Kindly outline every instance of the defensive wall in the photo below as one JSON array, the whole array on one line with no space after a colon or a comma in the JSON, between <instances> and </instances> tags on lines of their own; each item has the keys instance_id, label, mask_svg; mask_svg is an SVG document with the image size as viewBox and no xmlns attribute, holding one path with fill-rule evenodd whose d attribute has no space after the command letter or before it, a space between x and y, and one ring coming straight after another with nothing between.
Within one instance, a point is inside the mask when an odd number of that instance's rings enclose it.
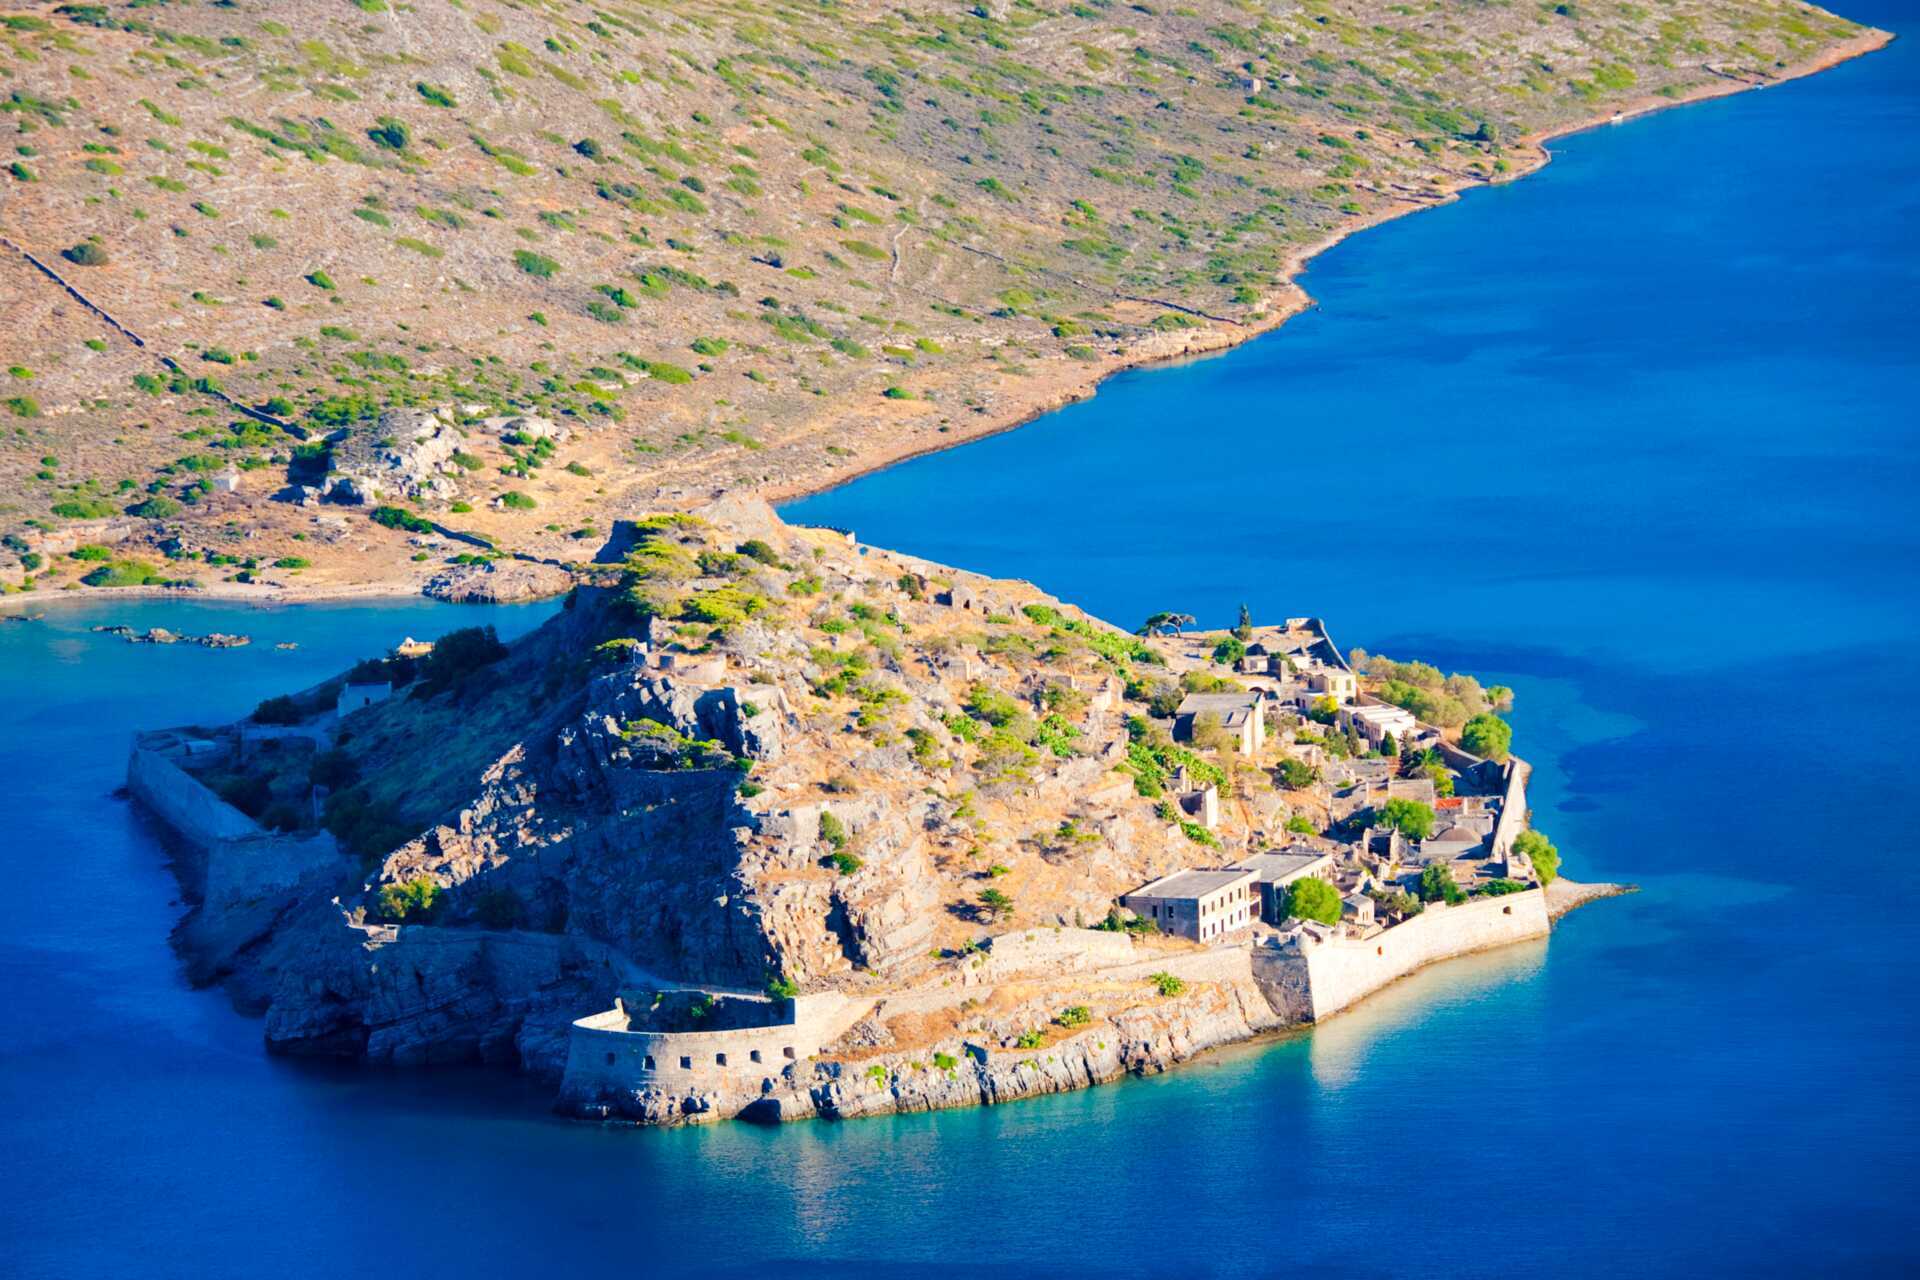
<instances>
[{"instance_id":1,"label":"defensive wall","mask_svg":"<svg viewBox=\"0 0 1920 1280\"><path fill-rule=\"evenodd\" d=\"M1379 989L1432 963L1550 934L1550 920L1544 891L1534 889L1502 896L1475 898L1455 905L1431 904L1420 915L1368 938L1338 937L1319 942L1307 935L1252 949L1253 975L1275 1010L1295 1022L1318 1021L1348 1008Z\"/></svg>"},{"instance_id":2,"label":"defensive wall","mask_svg":"<svg viewBox=\"0 0 1920 1280\"><path fill-rule=\"evenodd\" d=\"M324 830L308 835L287 835L269 831L226 801L174 761L176 757L193 755L197 740L176 732L141 734L130 752L127 778L129 793L192 847L201 865L199 892L206 903L246 903L295 886L309 873L337 865L340 855L333 836Z\"/></svg>"},{"instance_id":3,"label":"defensive wall","mask_svg":"<svg viewBox=\"0 0 1920 1280\"><path fill-rule=\"evenodd\" d=\"M1503 857L1512 850L1515 839L1526 829L1528 816L1527 789L1531 766L1516 756L1510 756L1505 767L1505 780L1502 792L1502 805L1491 839L1491 847L1494 855Z\"/></svg>"},{"instance_id":4,"label":"defensive wall","mask_svg":"<svg viewBox=\"0 0 1920 1280\"><path fill-rule=\"evenodd\" d=\"M575 1115L612 1096L651 1088L688 1093L730 1086L735 1088L757 1076L769 1082L792 1064L818 1055L873 1006L874 1001L829 992L765 1002L767 1021L762 1025L698 1031L632 1029L633 1018L622 1000L613 1009L576 1020L571 1026L568 1056L560 1092L561 1107Z\"/></svg>"}]
</instances>

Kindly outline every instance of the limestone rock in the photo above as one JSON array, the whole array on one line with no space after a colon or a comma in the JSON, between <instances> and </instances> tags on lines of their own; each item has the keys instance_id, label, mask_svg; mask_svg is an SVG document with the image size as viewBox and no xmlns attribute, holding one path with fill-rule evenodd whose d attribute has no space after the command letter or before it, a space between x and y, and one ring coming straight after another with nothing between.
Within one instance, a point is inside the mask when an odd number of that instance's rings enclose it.
<instances>
[{"instance_id":1,"label":"limestone rock","mask_svg":"<svg viewBox=\"0 0 1920 1280\"><path fill-rule=\"evenodd\" d=\"M461 442L460 432L430 412L404 409L384 412L373 427L353 431L337 442L333 451L332 470L321 489L329 500L351 504L368 504L399 497L415 500L449 498L454 492L452 459Z\"/></svg>"},{"instance_id":2,"label":"limestone rock","mask_svg":"<svg viewBox=\"0 0 1920 1280\"><path fill-rule=\"evenodd\" d=\"M422 589L427 597L453 603L516 603L564 594L573 585L574 579L568 571L558 566L524 561L487 561L453 566L430 579Z\"/></svg>"}]
</instances>

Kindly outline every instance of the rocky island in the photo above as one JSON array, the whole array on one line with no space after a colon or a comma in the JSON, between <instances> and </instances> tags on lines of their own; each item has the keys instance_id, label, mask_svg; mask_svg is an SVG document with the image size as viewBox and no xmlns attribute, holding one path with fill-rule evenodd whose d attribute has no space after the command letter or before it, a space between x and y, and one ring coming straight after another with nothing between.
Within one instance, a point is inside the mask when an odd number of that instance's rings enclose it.
<instances>
[{"instance_id":1,"label":"rocky island","mask_svg":"<svg viewBox=\"0 0 1920 1280\"><path fill-rule=\"evenodd\" d=\"M622 524L553 620L509 647L477 628L379 653L322 685L266 701L243 723L144 733L130 756L129 789L170 831L193 908L176 934L191 973L263 1013L270 1048L400 1065L487 1061L553 1080L565 1114L651 1123L834 1116L998 1102L1166 1068L1211 1047L1321 1020L1433 961L1547 934L1553 917L1596 890L1558 878L1558 851L1527 823L1527 764L1510 753L1506 690L1420 664L1341 652L1317 618L1196 633L1175 613L1125 632L1017 582L996 581L860 544L850 533L784 526L763 504L736 500Z\"/></svg>"}]
</instances>

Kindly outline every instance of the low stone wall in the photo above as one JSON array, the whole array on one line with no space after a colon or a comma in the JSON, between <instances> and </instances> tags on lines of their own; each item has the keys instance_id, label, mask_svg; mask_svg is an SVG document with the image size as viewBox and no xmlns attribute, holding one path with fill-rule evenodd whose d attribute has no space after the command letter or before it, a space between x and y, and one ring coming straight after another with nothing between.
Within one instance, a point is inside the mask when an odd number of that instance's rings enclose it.
<instances>
[{"instance_id":1,"label":"low stone wall","mask_svg":"<svg viewBox=\"0 0 1920 1280\"><path fill-rule=\"evenodd\" d=\"M1132 962L1138 954L1132 937L1124 933L1059 926L1034 928L994 936L981 966L962 970L963 984L970 987L993 984L1020 974L1076 972Z\"/></svg>"},{"instance_id":2,"label":"low stone wall","mask_svg":"<svg viewBox=\"0 0 1920 1280\"><path fill-rule=\"evenodd\" d=\"M1382 987L1438 961L1549 935L1551 925L1544 893L1538 889L1503 896L1478 898L1453 906L1431 905L1421 915L1367 939L1341 938L1317 944L1256 949L1251 959L1255 976L1275 1011L1297 1021L1318 1021L1348 1008Z\"/></svg>"},{"instance_id":3,"label":"low stone wall","mask_svg":"<svg viewBox=\"0 0 1920 1280\"><path fill-rule=\"evenodd\" d=\"M572 1114L586 1114L620 1096L653 1089L688 1095L705 1090L732 1090L780 1075L786 1068L815 1056L871 1008L873 1000L856 1000L830 992L797 997L788 1002L787 1021L767 1026L712 1031L664 1032L627 1030L629 1016L619 1008L581 1018L572 1024L566 1068L559 1094L559 1109Z\"/></svg>"}]
</instances>

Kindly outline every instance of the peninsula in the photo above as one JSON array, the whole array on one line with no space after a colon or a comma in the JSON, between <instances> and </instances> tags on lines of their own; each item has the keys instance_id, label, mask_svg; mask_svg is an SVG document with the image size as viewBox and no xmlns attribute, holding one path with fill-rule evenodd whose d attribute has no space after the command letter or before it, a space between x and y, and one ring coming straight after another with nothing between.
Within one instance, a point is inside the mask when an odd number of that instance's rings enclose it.
<instances>
[{"instance_id":1,"label":"peninsula","mask_svg":"<svg viewBox=\"0 0 1920 1280\"><path fill-rule=\"evenodd\" d=\"M1113 3L625 4L283 0L273 4L0 4L0 451L0 586L9 596L135 588L278 600L424 590L450 600L557 594L618 518L695 506L723 491L779 499L1028 420L1127 366L1225 347L1271 329L1308 302L1294 281L1310 256L1351 231L1535 169L1545 136L1692 99L1777 82L1878 47L1890 36L1781 0L1676 0L1665 4Z\"/></svg>"},{"instance_id":2,"label":"peninsula","mask_svg":"<svg viewBox=\"0 0 1920 1280\"><path fill-rule=\"evenodd\" d=\"M548 624L508 647L480 628L380 652L320 686L267 700L243 723L142 734L129 760L129 789L173 834L180 877L195 905L176 935L192 974L264 1012L270 1048L396 1064L491 1061L553 1080L564 1113L648 1123L857 1115L1003 1101L1166 1068L1210 1047L1324 1019L1426 963L1547 934L1553 917L1606 887L1559 879L1559 851L1527 822L1527 764L1510 753L1509 691L1418 663L1341 652L1317 618L1194 633L1173 613L1123 632L1018 582L996 581L861 545L847 532L786 527L763 504L735 500L619 525L595 569Z\"/></svg>"}]
</instances>

